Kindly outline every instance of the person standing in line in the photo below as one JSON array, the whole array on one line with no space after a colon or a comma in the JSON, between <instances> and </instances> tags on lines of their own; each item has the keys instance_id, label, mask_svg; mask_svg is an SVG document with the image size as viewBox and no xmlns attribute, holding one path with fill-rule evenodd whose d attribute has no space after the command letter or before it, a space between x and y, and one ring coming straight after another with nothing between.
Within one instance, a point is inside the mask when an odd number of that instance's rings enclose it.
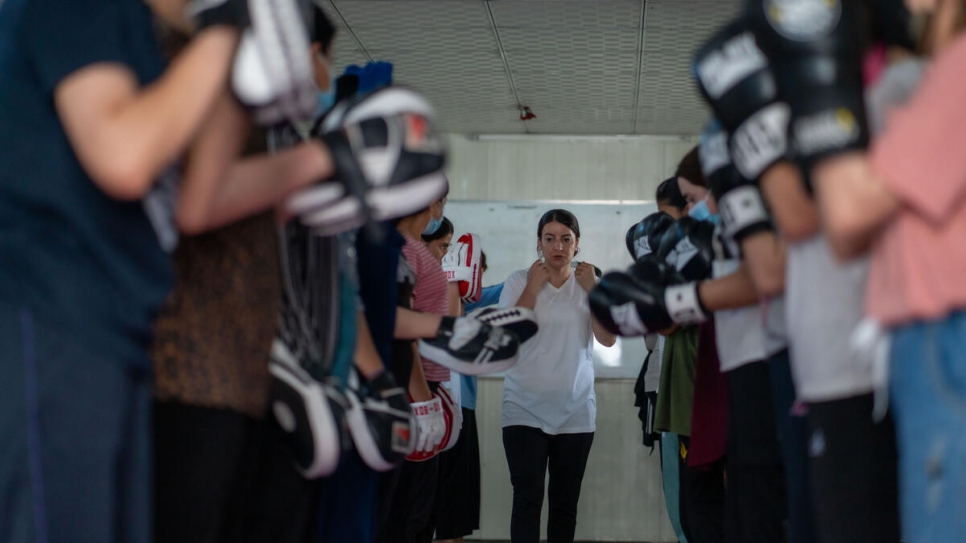
<instances>
[{"instance_id":1,"label":"person standing in line","mask_svg":"<svg viewBox=\"0 0 966 543\"><path fill-rule=\"evenodd\" d=\"M548 533L548 542L574 542L577 507L581 484L595 431L596 404L592 356L594 339L608 347L615 344L616 336L606 331L590 315L587 294L597 283L594 265L584 262L571 265L579 250L580 231L577 219L570 211L554 208L543 215L538 224L537 250L540 258L527 269L516 271L507 278L499 303L500 307L522 306L535 311L540 330L532 340L520 347L516 365L505 373L502 422L504 446L514 491L511 524L511 543L536 543L540 538L540 520L547 470L550 475Z\"/></svg>"}]
</instances>

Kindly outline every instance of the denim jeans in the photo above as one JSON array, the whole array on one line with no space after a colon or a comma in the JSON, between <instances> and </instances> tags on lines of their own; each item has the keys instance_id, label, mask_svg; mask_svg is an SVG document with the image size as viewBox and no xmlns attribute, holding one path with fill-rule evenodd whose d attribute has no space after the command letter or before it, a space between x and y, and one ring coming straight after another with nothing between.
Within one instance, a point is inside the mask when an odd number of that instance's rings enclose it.
<instances>
[{"instance_id":1,"label":"denim jeans","mask_svg":"<svg viewBox=\"0 0 966 543\"><path fill-rule=\"evenodd\" d=\"M890 388L896 422L899 459L900 506L903 538L906 543L966 541L966 312L957 312L939 321L917 322L894 329L892 338Z\"/></svg>"}]
</instances>

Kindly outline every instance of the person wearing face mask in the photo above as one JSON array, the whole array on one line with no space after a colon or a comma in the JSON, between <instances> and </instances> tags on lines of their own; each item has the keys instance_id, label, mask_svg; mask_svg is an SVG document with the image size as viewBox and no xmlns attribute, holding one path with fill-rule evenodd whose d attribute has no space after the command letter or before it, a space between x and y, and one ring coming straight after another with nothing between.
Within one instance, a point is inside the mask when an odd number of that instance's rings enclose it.
<instances>
[{"instance_id":1,"label":"person wearing face mask","mask_svg":"<svg viewBox=\"0 0 966 543\"><path fill-rule=\"evenodd\" d=\"M587 294L596 284L595 267L583 261L572 269L571 263L580 250L580 230L576 217L564 209L554 209L544 213L537 226L536 248L540 258L527 269L515 271L506 279L499 303L500 307L522 306L534 310L540 328L536 335L520 347L516 365L506 372L502 416L503 440L513 488L513 500L510 528L512 543L537 543L540 535L540 520L547 470L549 465L549 514L547 529L549 542L573 542L581 482L594 435L596 408L592 354L595 339L605 346L613 346L617 338L602 328L590 315Z\"/></svg>"},{"instance_id":2,"label":"person wearing face mask","mask_svg":"<svg viewBox=\"0 0 966 543\"><path fill-rule=\"evenodd\" d=\"M435 232L430 234L422 233L421 238L430 250L430 251L441 263L443 258L449 250L451 241L454 234L454 227L452 223L448 218L444 217Z\"/></svg>"}]
</instances>

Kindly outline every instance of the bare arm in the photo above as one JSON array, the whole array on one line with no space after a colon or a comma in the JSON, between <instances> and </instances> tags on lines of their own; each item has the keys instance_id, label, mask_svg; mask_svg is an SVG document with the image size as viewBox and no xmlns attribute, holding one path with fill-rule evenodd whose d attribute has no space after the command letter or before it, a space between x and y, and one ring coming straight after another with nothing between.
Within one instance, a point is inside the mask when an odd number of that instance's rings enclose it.
<instances>
[{"instance_id":1,"label":"bare arm","mask_svg":"<svg viewBox=\"0 0 966 543\"><path fill-rule=\"evenodd\" d=\"M608 332L598 323L597 319L592 316L591 318L592 324L592 330L597 341L606 347L610 347L616 344L617 336Z\"/></svg>"},{"instance_id":2,"label":"bare arm","mask_svg":"<svg viewBox=\"0 0 966 543\"><path fill-rule=\"evenodd\" d=\"M778 228L784 239L793 242L810 238L818 232L820 226L817 208L812 198L805 189L799 168L788 162L782 162L767 170L760 179L760 187L763 196L768 203Z\"/></svg>"},{"instance_id":3,"label":"bare arm","mask_svg":"<svg viewBox=\"0 0 966 543\"><path fill-rule=\"evenodd\" d=\"M97 63L78 70L59 83L54 92L55 105L71 144L81 164L101 190L119 200L137 200L146 193L162 170L170 165L192 140L225 86L238 39L238 31L225 27L215 27L198 35L172 63L166 72L153 84L141 89L132 70L116 64Z\"/></svg>"},{"instance_id":4,"label":"bare arm","mask_svg":"<svg viewBox=\"0 0 966 543\"><path fill-rule=\"evenodd\" d=\"M377 376L385 370L385 366L376 349L369 330L368 325L363 313L359 312L357 315L357 328L356 343L354 355L354 365L366 379L371 379Z\"/></svg>"},{"instance_id":5,"label":"bare arm","mask_svg":"<svg viewBox=\"0 0 966 543\"><path fill-rule=\"evenodd\" d=\"M884 183L872 171L865 153L851 153L821 162L813 171L818 202L821 209L822 220L833 251L840 260L847 260L867 251L878 229L893 216L899 206L898 200L887 189Z\"/></svg>"},{"instance_id":6,"label":"bare arm","mask_svg":"<svg viewBox=\"0 0 966 543\"><path fill-rule=\"evenodd\" d=\"M760 232L749 236L741 242L744 265L752 280L756 289L762 297L776 296L784 292L785 286L785 272L786 254L784 241L773 232Z\"/></svg>"},{"instance_id":7,"label":"bare arm","mask_svg":"<svg viewBox=\"0 0 966 543\"><path fill-rule=\"evenodd\" d=\"M413 365L408 390L413 402L420 402L432 400L433 396L424 375L421 363L421 359L415 341L412 345L413 355Z\"/></svg>"},{"instance_id":8,"label":"bare arm","mask_svg":"<svg viewBox=\"0 0 966 543\"><path fill-rule=\"evenodd\" d=\"M459 286L457 282L448 282L447 293L448 315L453 316L461 316L463 313L463 304L459 294Z\"/></svg>"},{"instance_id":9,"label":"bare arm","mask_svg":"<svg viewBox=\"0 0 966 543\"><path fill-rule=\"evenodd\" d=\"M527 283L519 297L513 305L523 307L534 310L537 297L544 286L549 280L549 273L545 265L542 260L536 260L531 266L527 275Z\"/></svg>"},{"instance_id":10,"label":"bare arm","mask_svg":"<svg viewBox=\"0 0 966 543\"><path fill-rule=\"evenodd\" d=\"M441 323L442 317L439 315L424 313L401 307L397 307L396 312L396 321L394 331L394 339L416 339L431 338L435 337Z\"/></svg>"},{"instance_id":11,"label":"bare arm","mask_svg":"<svg viewBox=\"0 0 966 543\"><path fill-rule=\"evenodd\" d=\"M698 290L701 301L708 311L715 311L739 308L756 304L759 300L757 290L747 267L743 262L736 271L728 275L700 283Z\"/></svg>"},{"instance_id":12,"label":"bare arm","mask_svg":"<svg viewBox=\"0 0 966 543\"><path fill-rule=\"evenodd\" d=\"M188 157L177 208L178 228L187 233L192 234L216 228L273 207L294 190L331 175L332 164L327 151L321 143L314 140L272 155L264 154L238 159L250 127L247 116L233 98L224 92L209 121L204 126Z\"/></svg>"}]
</instances>

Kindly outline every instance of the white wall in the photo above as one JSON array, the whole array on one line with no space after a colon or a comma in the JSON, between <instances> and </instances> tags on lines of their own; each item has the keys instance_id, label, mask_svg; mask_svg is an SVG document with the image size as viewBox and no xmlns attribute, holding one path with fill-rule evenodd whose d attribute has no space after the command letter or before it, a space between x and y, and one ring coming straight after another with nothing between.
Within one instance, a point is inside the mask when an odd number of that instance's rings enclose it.
<instances>
[{"instance_id":1,"label":"white wall","mask_svg":"<svg viewBox=\"0 0 966 543\"><path fill-rule=\"evenodd\" d=\"M517 137L477 140L457 135L449 135L450 159L448 168L451 200L519 201L523 200L598 201L653 200L656 184L671 175L678 161L694 144L696 138L660 137L638 138L597 138ZM583 484L578 515L577 539L583 541L610 541L661 542L674 540L664 505L658 453L651 454L641 444L641 428L633 402L633 381L624 379L598 379L596 386L598 398L597 432ZM503 382L500 378L480 379L477 412L481 444L482 484L481 528L469 539L488 540L508 540L512 492L502 444L500 421ZM623 231L614 233L615 243L623 244ZM458 207L464 215L469 208L453 205L454 213ZM458 227L459 217L452 216Z\"/></svg>"},{"instance_id":2,"label":"white wall","mask_svg":"<svg viewBox=\"0 0 966 543\"><path fill-rule=\"evenodd\" d=\"M451 187L450 198L473 200L653 200L657 184L672 174L678 161L694 144L695 138L667 137L581 138L509 136L505 139L491 140L473 140L457 135L447 137L450 148L448 171Z\"/></svg>"}]
</instances>

